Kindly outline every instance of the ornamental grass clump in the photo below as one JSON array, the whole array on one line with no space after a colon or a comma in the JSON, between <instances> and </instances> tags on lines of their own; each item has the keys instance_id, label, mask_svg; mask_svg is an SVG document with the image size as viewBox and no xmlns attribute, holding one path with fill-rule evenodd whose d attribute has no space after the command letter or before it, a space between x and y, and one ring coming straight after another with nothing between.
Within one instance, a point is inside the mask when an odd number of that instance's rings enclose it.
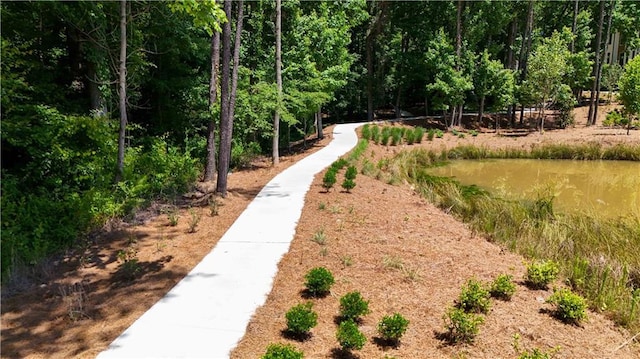
<instances>
[{"instance_id":1,"label":"ornamental grass clump","mask_svg":"<svg viewBox=\"0 0 640 359\"><path fill-rule=\"evenodd\" d=\"M378 324L377 330L381 338L386 341L391 342L397 345L407 329L409 324L409 320L408 320L398 313L394 313L393 315L383 317Z\"/></svg>"},{"instance_id":2,"label":"ornamental grass clump","mask_svg":"<svg viewBox=\"0 0 640 359\"><path fill-rule=\"evenodd\" d=\"M549 284L554 280L555 280L559 272L558 265L552 261L539 261L537 262L531 263L527 266L527 270L526 277L525 281L528 286L533 289L547 289Z\"/></svg>"},{"instance_id":3,"label":"ornamental grass clump","mask_svg":"<svg viewBox=\"0 0 640 359\"><path fill-rule=\"evenodd\" d=\"M311 329L317 325L318 314L313 310L313 303L308 302L306 303L299 304L293 307L286 313L287 331L291 336L298 337L304 337L308 336Z\"/></svg>"},{"instance_id":4,"label":"ornamental grass clump","mask_svg":"<svg viewBox=\"0 0 640 359\"><path fill-rule=\"evenodd\" d=\"M317 267L310 270L305 276L305 286L308 293L312 296L316 297L326 295L330 290L331 286L335 283L335 279L330 271L323 267Z\"/></svg>"},{"instance_id":5,"label":"ornamental grass clump","mask_svg":"<svg viewBox=\"0 0 640 359\"><path fill-rule=\"evenodd\" d=\"M368 307L369 301L364 300L359 292L355 291L346 294L340 298L340 316L342 320L349 320L358 321L360 317L369 313L370 312Z\"/></svg>"}]
</instances>

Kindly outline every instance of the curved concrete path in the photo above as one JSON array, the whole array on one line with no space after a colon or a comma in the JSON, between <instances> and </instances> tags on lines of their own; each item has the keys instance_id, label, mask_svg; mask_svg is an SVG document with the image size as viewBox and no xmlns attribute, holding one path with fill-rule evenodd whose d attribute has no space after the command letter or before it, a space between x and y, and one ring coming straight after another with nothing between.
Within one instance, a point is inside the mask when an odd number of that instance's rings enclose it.
<instances>
[{"instance_id":1,"label":"curved concrete path","mask_svg":"<svg viewBox=\"0 0 640 359\"><path fill-rule=\"evenodd\" d=\"M279 261L289 248L304 204L304 199L315 175L357 144L355 129L361 124L344 124L334 127L334 138L329 145L295 164L278 175L266 185L224 235L213 250L182 280L117 338L107 349L98 355L98 359L117 358L228 358L231 351L244 334L247 325L256 309L264 303L271 289Z\"/></svg>"}]
</instances>

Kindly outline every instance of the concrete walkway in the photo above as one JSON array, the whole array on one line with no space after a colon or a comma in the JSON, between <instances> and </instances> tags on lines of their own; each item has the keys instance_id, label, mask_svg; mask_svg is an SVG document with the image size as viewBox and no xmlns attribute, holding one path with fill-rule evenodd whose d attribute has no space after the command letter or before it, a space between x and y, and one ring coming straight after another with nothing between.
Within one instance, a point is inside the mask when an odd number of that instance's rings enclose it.
<instances>
[{"instance_id":1,"label":"concrete walkway","mask_svg":"<svg viewBox=\"0 0 640 359\"><path fill-rule=\"evenodd\" d=\"M344 124L335 126L333 140L328 146L303 159L278 175L268 183L224 235L213 250L179 283L126 330L103 352L98 355L98 359L115 358L228 358L231 351L244 334L248 323L256 309L264 303L271 289L279 261L289 248L304 204L304 199L316 174L354 147L357 142L355 130L360 124Z\"/></svg>"}]
</instances>

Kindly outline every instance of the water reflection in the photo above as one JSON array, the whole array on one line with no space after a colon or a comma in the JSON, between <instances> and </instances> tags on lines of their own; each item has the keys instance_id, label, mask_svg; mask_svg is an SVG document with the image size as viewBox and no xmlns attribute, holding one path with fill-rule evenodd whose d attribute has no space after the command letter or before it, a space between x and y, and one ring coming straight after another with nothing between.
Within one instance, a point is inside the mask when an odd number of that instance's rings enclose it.
<instances>
[{"instance_id":1,"label":"water reflection","mask_svg":"<svg viewBox=\"0 0 640 359\"><path fill-rule=\"evenodd\" d=\"M505 197L512 198L525 196L532 199L540 194L552 194L556 196L555 203L557 209L572 211L596 211L609 216L617 216L632 213L637 217L640 212L640 163L627 161L577 161L555 160L505 160L467 160L455 161L446 166L430 169L433 175L454 177L464 184L475 184Z\"/></svg>"}]
</instances>

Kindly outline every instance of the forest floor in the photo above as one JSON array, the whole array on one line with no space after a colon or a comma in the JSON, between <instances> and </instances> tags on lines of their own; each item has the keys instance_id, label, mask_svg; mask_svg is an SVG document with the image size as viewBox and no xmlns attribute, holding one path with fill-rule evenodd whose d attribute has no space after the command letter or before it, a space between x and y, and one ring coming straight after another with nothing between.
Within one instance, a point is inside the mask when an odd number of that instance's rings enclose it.
<instances>
[{"instance_id":1,"label":"forest floor","mask_svg":"<svg viewBox=\"0 0 640 359\"><path fill-rule=\"evenodd\" d=\"M367 358L514 358L518 355L514 347L515 335L520 349L538 348L562 358L636 358L640 356L640 346L628 340L634 335L616 326L602 314L590 312L587 320L580 326L562 324L550 315L549 290L531 290L521 284L526 260L469 231L467 226L420 198L408 184L392 185L361 175L356 180L357 186L350 194L335 190L324 194L319 174L312 185L289 252L281 261L273 289L266 302L255 314L244 337L232 354L232 358L259 358L269 343L286 341L303 350L307 358L341 357L335 334L340 295L357 290L370 302L371 313L364 317L361 327L369 342L354 357ZM178 223L173 227L166 212L172 206L156 204L129 223L121 223L64 256L40 265L37 270L22 275L12 288L3 288L1 350L5 358L49 358L94 357L167 292L207 254L262 187L279 172L329 142L332 128L328 127L324 140L312 144L307 151L284 157L278 167L272 168L267 160L257 161L251 169L238 171L229 176L229 195L221 201L214 216L210 206L192 207L184 203L177 207ZM439 339L444 330L442 317L448 307L454 304L462 285L471 277L487 281L502 273L512 274L518 282L517 291L510 302L494 301L474 344L451 346ZM420 144L437 150L464 143L490 147L514 146L526 148L539 143L574 143L599 142L606 146L621 142L640 143L640 131L632 131L628 137L623 130L584 126L585 109L577 109L575 127L513 138L497 136L489 130L462 139L450 135ZM305 300L301 295L306 270L323 265L334 273L337 281L328 297L313 300L319 323L308 340L300 342L282 337L284 314L292 306ZM410 320L409 328L398 347L387 347L374 340L377 322L382 316L399 312ZM404 147L382 147L371 144L364 155L376 158L391 156ZM134 280L128 280L126 267L119 258L119 253L132 253L137 260ZM327 241L320 245L311 239L321 230ZM391 261L402 264L396 270L387 264ZM197 225L193 234L189 228L195 221Z\"/></svg>"}]
</instances>

